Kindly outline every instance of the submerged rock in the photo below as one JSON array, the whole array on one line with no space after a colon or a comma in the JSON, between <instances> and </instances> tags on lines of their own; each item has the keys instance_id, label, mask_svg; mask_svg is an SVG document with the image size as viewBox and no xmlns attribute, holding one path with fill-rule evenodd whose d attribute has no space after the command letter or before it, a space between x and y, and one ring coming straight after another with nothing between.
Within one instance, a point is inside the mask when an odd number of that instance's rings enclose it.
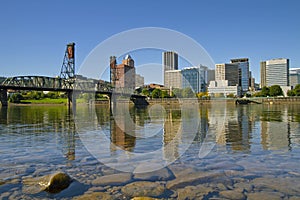
<instances>
[{"instance_id":1,"label":"submerged rock","mask_svg":"<svg viewBox=\"0 0 300 200\"><path fill-rule=\"evenodd\" d=\"M243 193L243 190L239 189L234 189L236 190L229 190L221 191L219 194L219 195L228 199L235 200L245 199L245 197Z\"/></svg>"},{"instance_id":2,"label":"submerged rock","mask_svg":"<svg viewBox=\"0 0 300 200\"><path fill-rule=\"evenodd\" d=\"M203 185L198 185L196 186L187 186L183 188L177 190L178 194L178 200L193 199L203 199L205 195L209 195L207 194L214 192L214 189L211 187Z\"/></svg>"},{"instance_id":3,"label":"submerged rock","mask_svg":"<svg viewBox=\"0 0 300 200\"><path fill-rule=\"evenodd\" d=\"M134 170L134 179L141 180L153 181L157 181L168 180L174 178L174 176L172 172L166 167L160 169L159 170L142 173L136 173ZM142 171L144 168L144 166L141 166L141 165L137 167L137 171Z\"/></svg>"},{"instance_id":4,"label":"submerged rock","mask_svg":"<svg viewBox=\"0 0 300 200\"><path fill-rule=\"evenodd\" d=\"M23 192L33 194L43 191L46 191L50 193L57 193L65 189L69 186L72 181L72 179L66 174L62 172L56 172L56 173L40 177L24 179L23 182L24 186L23 188Z\"/></svg>"},{"instance_id":5,"label":"submerged rock","mask_svg":"<svg viewBox=\"0 0 300 200\"><path fill-rule=\"evenodd\" d=\"M224 177L225 176L224 173L218 172L217 173L211 172L193 172L189 173L180 175L173 180L169 181L168 180L167 187L169 189L173 189L182 188L190 185L194 185L202 183L209 182L215 179L219 179Z\"/></svg>"},{"instance_id":6,"label":"submerged rock","mask_svg":"<svg viewBox=\"0 0 300 200\"><path fill-rule=\"evenodd\" d=\"M276 191L293 196L295 195L296 196L300 194L300 190L299 179L298 177L275 178L263 177L259 178L257 178L251 181L251 183L256 191L268 191L266 190L272 191Z\"/></svg>"},{"instance_id":7,"label":"submerged rock","mask_svg":"<svg viewBox=\"0 0 300 200\"><path fill-rule=\"evenodd\" d=\"M165 190L165 186L162 184L157 182L139 181L138 182L134 182L126 185L121 189L122 193L128 196L133 197L139 197L143 196L148 197L155 197L159 196L163 194Z\"/></svg>"},{"instance_id":8,"label":"submerged rock","mask_svg":"<svg viewBox=\"0 0 300 200\"><path fill-rule=\"evenodd\" d=\"M92 199L90 200L94 199L109 200L113 200L112 196L109 195L109 194L102 192L92 192L94 193L90 193L84 194L80 196L74 198L74 200L81 200Z\"/></svg>"},{"instance_id":9,"label":"submerged rock","mask_svg":"<svg viewBox=\"0 0 300 200\"><path fill-rule=\"evenodd\" d=\"M131 181L132 177L132 174L130 173L118 173L120 174L115 174L103 176L99 177L92 181L92 184L95 185L105 186L109 185L114 186L123 185Z\"/></svg>"},{"instance_id":10,"label":"submerged rock","mask_svg":"<svg viewBox=\"0 0 300 200\"><path fill-rule=\"evenodd\" d=\"M251 193L247 194L247 199L252 200L257 200L255 199L263 200L267 200L271 199L274 200L279 200L283 199L284 195L281 193L276 192L272 192L266 191L267 192L263 192Z\"/></svg>"}]
</instances>

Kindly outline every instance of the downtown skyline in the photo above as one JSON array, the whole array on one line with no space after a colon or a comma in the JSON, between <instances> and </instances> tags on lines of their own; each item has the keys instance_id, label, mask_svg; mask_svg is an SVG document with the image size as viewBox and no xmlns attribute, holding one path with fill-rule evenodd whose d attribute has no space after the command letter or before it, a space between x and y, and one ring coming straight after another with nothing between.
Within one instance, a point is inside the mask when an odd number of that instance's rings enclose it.
<instances>
[{"instance_id":1,"label":"downtown skyline","mask_svg":"<svg viewBox=\"0 0 300 200\"><path fill-rule=\"evenodd\" d=\"M206 50L216 64L226 62L233 58L248 57L250 64L250 69L257 82L260 82L260 61L276 58L290 58L290 68L300 67L300 58L299 54L300 46L300 28L298 20L300 16L299 12L300 2L292 0L288 1L272 0L261 1L257 0L245 3L235 0L225 1L192 1L187 3L179 1L148 2L132 1L105 1L101 2L91 1L87 3L68 1L46 1L42 2L31 0L26 2L8 1L2 2L0 17L1 30L0 47L0 61L1 76L34 75L58 76L62 63L65 45L70 42L76 42L76 70L78 70L86 57L98 44L115 34L134 28L151 27L160 27L174 30L182 33L192 38ZM156 68L162 67L161 52L151 52L140 52L130 53L136 62L137 72L139 72L139 66L148 63L157 63ZM153 70L145 69L147 75L139 73L152 82L162 83L162 80L158 80L157 73L147 73ZM188 67L188 65L179 59L179 68ZM107 63L101 64L108 68L109 63L109 57Z\"/></svg>"}]
</instances>

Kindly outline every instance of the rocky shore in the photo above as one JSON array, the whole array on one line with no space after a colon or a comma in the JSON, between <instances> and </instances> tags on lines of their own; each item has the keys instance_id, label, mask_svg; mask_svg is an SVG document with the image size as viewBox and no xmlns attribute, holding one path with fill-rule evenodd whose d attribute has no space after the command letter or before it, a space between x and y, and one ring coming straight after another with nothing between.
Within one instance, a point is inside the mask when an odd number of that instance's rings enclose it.
<instances>
[{"instance_id":1,"label":"rocky shore","mask_svg":"<svg viewBox=\"0 0 300 200\"><path fill-rule=\"evenodd\" d=\"M36 169L32 169L32 175L28 176L22 176L8 180L0 180L0 187L5 187L9 189L0 195L0 199L46 199L50 198L69 199L136 199L177 199L181 200L188 199L294 199L300 199L300 186L299 182L300 176L297 172L289 171L275 175L274 170L267 168L260 168L258 174L256 165L250 162L242 161L234 163L229 161L224 160L214 165L212 164L200 168L192 165L174 164L154 172L140 173L131 173L119 172L104 166L100 168L98 165L90 165L90 170L84 172L78 168L67 169L66 172L61 172L49 173L42 176L43 171ZM21 184L22 191L18 190Z\"/></svg>"}]
</instances>

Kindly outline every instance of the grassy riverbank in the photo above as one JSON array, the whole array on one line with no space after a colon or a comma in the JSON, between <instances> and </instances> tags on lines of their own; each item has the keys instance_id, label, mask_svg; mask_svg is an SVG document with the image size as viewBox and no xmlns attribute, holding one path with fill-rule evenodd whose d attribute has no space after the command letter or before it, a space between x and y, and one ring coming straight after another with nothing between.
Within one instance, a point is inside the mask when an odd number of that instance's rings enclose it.
<instances>
[{"instance_id":1,"label":"grassy riverbank","mask_svg":"<svg viewBox=\"0 0 300 200\"><path fill-rule=\"evenodd\" d=\"M43 98L45 99L33 100L35 99L25 100L21 100L20 104L66 104L68 103L68 99L66 98L53 99L49 98ZM76 103L84 103L87 101L84 99L78 99L77 98Z\"/></svg>"}]
</instances>

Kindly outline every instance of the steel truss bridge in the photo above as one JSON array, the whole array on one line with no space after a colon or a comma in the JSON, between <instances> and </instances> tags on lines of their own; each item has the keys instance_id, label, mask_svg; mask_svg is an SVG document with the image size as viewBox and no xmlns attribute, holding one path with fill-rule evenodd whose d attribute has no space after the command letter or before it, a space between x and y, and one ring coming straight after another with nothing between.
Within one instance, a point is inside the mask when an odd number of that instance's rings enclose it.
<instances>
[{"instance_id":1,"label":"steel truss bridge","mask_svg":"<svg viewBox=\"0 0 300 200\"><path fill-rule=\"evenodd\" d=\"M93 80L93 79L88 80L74 78L70 79L64 79L59 77L53 78L54 77L38 76L17 76L15 77L10 77L3 81L0 85L0 89L13 90L17 91L22 90L48 91L55 91L68 92L72 91L81 92L93 92L97 93L110 94L113 88L111 86L109 82Z\"/></svg>"},{"instance_id":2,"label":"steel truss bridge","mask_svg":"<svg viewBox=\"0 0 300 200\"><path fill-rule=\"evenodd\" d=\"M62 65L61 70L60 76L55 77L37 76L18 76L6 78L0 85L0 99L2 106L6 106L8 104L7 99L7 91L55 91L66 92L68 96L69 104L71 103L76 104L76 100L73 95L75 93L86 93L107 94L111 100L114 89L114 94L129 96L132 101L136 104L140 104L141 101L143 104L147 103L145 100L146 97L139 95L133 95L129 92L122 89L116 89L112 87L111 83L106 81L86 78L79 75L75 75L75 43L69 43L66 48Z\"/></svg>"}]
</instances>

